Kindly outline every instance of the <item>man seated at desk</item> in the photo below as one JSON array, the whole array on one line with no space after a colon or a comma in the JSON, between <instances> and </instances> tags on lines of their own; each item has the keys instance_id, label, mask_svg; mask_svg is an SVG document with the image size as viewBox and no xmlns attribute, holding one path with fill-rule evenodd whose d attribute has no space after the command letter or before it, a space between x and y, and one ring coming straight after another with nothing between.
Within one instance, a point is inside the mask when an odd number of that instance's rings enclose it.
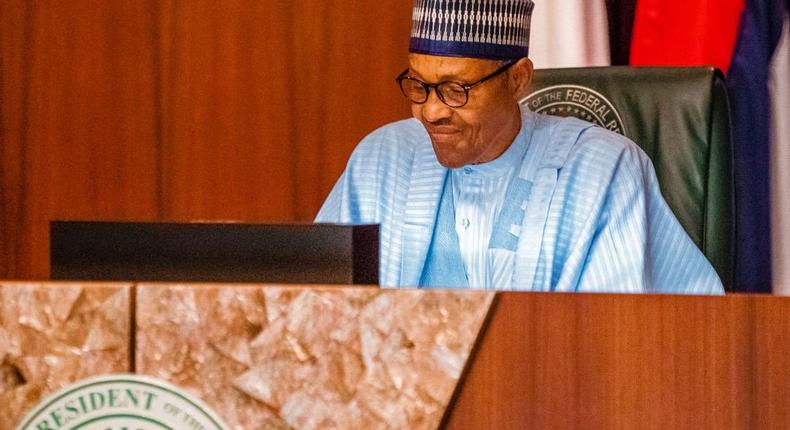
<instances>
[{"instance_id":1,"label":"man seated at desk","mask_svg":"<svg viewBox=\"0 0 790 430\"><path fill-rule=\"evenodd\" d=\"M357 146L346 168L317 215L316 222L381 224L380 282L382 286L466 287L502 290L722 294L723 288L715 270L682 228L661 195L653 167L647 156L629 139L581 120L540 115L519 106L531 83L533 67L528 55L530 18L534 4L529 0L417 0L414 7L408 68L396 78L402 92L410 100L414 118L388 124L370 134Z\"/></svg>"}]
</instances>

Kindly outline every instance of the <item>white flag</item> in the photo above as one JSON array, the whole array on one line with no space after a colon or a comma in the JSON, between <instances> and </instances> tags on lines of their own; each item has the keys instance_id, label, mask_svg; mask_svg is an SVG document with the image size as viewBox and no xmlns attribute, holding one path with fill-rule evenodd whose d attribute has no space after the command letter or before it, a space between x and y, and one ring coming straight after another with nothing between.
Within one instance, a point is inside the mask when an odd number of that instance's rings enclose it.
<instances>
[{"instance_id":1,"label":"white flag","mask_svg":"<svg viewBox=\"0 0 790 430\"><path fill-rule=\"evenodd\" d=\"M786 15L782 37L774 53L769 84L769 92L771 96L772 129L771 140L771 210L773 293L781 295L790 295L790 18Z\"/></svg>"},{"instance_id":2,"label":"white flag","mask_svg":"<svg viewBox=\"0 0 790 430\"><path fill-rule=\"evenodd\" d=\"M537 68L604 66L610 65L610 53L607 12L604 0L536 0L532 18L529 52L529 56Z\"/></svg>"}]
</instances>

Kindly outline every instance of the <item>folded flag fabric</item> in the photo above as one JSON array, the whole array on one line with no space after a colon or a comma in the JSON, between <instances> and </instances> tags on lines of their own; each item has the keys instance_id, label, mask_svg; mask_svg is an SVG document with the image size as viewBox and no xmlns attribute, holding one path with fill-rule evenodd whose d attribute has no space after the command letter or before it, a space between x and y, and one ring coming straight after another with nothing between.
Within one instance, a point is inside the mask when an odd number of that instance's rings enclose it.
<instances>
[{"instance_id":1,"label":"folded flag fabric","mask_svg":"<svg viewBox=\"0 0 790 430\"><path fill-rule=\"evenodd\" d=\"M769 92L771 96L772 106L771 164L772 172L771 176L772 226L773 235L772 240L773 290L774 294L790 295L790 12L785 17L782 37L774 55L769 83Z\"/></svg>"},{"instance_id":2,"label":"folded flag fabric","mask_svg":"<svg viewBox=\"0 0 790 430\"><path fill-rule=\"evenodd\" d=\"M788 8L787 0L746 0L738 32L738 36L727 79L733 126L737 241L737 263L736 284L741 291L758 292L770 292L772 288L772 242L774 238L771 216L771 189L770 185L771 165L771 94L768 87L771 66L779 45ZM790 261L783 261L776 264L787 265Z\"/></svg>"},{"instance_id":3,"label":"folded flag fabric","mask_svg":"<svg viewBox=\"0 0 790 430\"><path fill-rule=\"evenodd\" d=\"M605 66L610 64L609 33L606 3L602 0L537 0L532 18L530 56L536 68Z\"/></svg>"},{"instance_id":4,"label":"folded flag fabric","mask_svg":"<svg viewBox=\"0 0 790 430\"><path fill-rule=\"evenodd\" d=\"M665 65L669 66L692 65L714 65L726 73L728 69L736 39L740 16L744 6L743 0L638 0L636 5L630 55L630 63L634 65Z\"/></svg>"}]
</instances>

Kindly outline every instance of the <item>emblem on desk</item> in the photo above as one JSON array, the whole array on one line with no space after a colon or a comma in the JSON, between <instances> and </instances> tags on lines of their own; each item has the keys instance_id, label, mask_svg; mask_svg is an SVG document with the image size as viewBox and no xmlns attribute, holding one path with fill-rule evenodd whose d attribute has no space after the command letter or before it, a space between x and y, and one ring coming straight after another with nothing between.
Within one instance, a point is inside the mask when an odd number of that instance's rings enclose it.
<instances>
[{"instance_id":1,"label":"emblem on desk","mask_svg":"<svg viewBox=\"0 0 790 430\"><path fill-rule=\"evenodd\" d=\"M164 429L179 430L224 430L228 428L205 404L185 391L167 382L149 377L131 374L117 374L97 377L78 381L43 400L17 425L17 430L160 430Z\"/></svg>"},{"instance_id":2,"label":"emblem on desk","mask_svg":"<svg viewBox=\"0 0 790 430\"><path fill-rule=\"evenodd\" d=\"M533 112L565 117L572 116L590 122L622 135L627 135L621 116L613 103L602 94L590 88L577 85L556 85L537 90L523 99L519 102Z\"/></svg>"}]
</instances>

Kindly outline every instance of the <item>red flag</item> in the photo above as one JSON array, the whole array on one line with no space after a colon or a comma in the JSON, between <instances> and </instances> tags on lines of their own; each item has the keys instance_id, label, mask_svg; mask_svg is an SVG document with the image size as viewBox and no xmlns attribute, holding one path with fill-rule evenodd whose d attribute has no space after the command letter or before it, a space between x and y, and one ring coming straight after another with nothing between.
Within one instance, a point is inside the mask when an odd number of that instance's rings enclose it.
<instances>
[{"instance_id":1,"label":"red flag","mask_svg":"<svg viewBox=\"0 0 790 430\"><path fill-rule=\"evenodd\" d=\"M726 73L732 56L741 13L744 7L744 0L638 0L631 44L631 65L664 65L673 66L714 65Z\"/></svg>"}]
</instances>

